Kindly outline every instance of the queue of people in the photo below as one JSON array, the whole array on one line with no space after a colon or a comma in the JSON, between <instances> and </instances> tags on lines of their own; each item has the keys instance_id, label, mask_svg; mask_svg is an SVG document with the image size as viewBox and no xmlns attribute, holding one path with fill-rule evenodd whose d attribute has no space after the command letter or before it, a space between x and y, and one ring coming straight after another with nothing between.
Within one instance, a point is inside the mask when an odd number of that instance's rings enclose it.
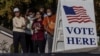
<instances>
[{"instance_id":1,"label":"queue of people","mask_svg":"<svg viewBox=\"0 0 100 56\"><path fill-rule=\"evenodd\" d=\"M19 8L14 8L13 13L14 11L13 26L13 41L14 49L14 53L18 53L18 48L20 43L22 50L23 53L45 53L45 48L46 50L45 46L46 48L46 43L48 43L48 47L47 47L48 49L48 53L51 53L52 51L53 39L54 33L55 23L56 17L51 8L46 9L46 13L44 8L40 8L40 10L36 11L31 10L33 9L28 9L26 12L25 16L23 18L21 12Z\"/></svg>"}]
</instances>

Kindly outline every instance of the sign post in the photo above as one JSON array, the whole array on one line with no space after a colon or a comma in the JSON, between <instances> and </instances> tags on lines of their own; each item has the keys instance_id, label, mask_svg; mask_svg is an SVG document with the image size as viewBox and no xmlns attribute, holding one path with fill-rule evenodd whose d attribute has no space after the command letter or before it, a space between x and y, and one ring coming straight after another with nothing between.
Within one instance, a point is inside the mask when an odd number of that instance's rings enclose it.
<instances>
[{"instance_id":1,"label":"sign post","mask_svg":"<svg viewBox=\"0 0 100 56\"><path fill-rule=\"evenodd\" d=\"M57 16L55 30L54 36L53 47L53 52L57 52L61 51L72 50L76 49L89 48L96 47L98 46L97 39L96 26L95 22L94 9L93 0L60 0L58 1Z\"/></svg>"}]
</instances>

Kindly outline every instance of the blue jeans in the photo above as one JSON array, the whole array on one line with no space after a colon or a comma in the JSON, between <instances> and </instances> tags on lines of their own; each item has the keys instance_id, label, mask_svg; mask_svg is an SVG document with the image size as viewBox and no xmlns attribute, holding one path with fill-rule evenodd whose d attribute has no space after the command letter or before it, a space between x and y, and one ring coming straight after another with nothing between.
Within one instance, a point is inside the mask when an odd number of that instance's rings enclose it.
<instances>
[{"instance_id":1,"label":"blue jeans","mask_svg":"<svg viewBox=\"0 0 100 56\"><path fill-rule=\"evenodd\" d=\"M53 36L47 33L47 37L48 49L48 53L51 53L52 51L53 40Z\"/></svg>"}]
</instances>

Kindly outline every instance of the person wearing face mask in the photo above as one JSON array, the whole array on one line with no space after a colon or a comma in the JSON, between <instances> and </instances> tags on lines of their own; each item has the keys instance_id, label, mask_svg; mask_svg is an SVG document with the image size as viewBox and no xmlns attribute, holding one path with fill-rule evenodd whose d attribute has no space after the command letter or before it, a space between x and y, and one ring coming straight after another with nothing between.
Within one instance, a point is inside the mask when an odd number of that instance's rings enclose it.
<instances>
[{"instance_id":1,"label":"person wearing face mask","mask_svg":"<svg viewBox=\"0 0 100 56\"><path fill-rule=\"evenodd\" d=\"M33 32L32 28L31 27L33 22L35 18L34 16L35 14L31 9L30 11L29 9L28 14L26 17L27 21L26 19L27 22L25 23L27 23L25 31L26 35L25 33L26 40L27 50L30 54L31 53L33 52L32 40L31 39Z\"/></svg>"},{"instance_id":2,"label":"person wearing face mask","mask_svg":"<svg viewBox=\"0 0 100 56\"><path fill-rule=\"evenodd\" d=\"M49 7L49 9L47 9L47 15L44 19L43 22L44 28L47 33L47 37L46 37L48 45L48 53L51 53L52 51L53 38L55 25L55 20L56 18L55 13L54 15L52 11Z\"/></svg>"}]
</instances>

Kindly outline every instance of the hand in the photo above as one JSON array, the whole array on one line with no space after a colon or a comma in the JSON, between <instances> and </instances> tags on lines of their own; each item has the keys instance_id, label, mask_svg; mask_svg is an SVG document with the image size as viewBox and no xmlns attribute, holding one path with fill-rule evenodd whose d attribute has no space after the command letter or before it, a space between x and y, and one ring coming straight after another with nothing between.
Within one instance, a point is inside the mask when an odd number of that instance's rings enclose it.
<instances>
[{"instance_id":1,"label":"hand","mask_svg":"<svg viewBox=\"0 0 100 56\"><path fill-rule=\"evenodd\" d=\"M38 27L35 28L38 30L40 30L40 28Z\"/></svg>"},{"instance_id":2,"label":"hand","mask_svg":"<svg viewBox=\"0 0 100 56\"><path fill-rule=\"evenodd\" d=\"M22 25L22 27L25 27L27 25Z\"/></svg>"},{"instance_id":3,"label":"hand","mask_svg":"<svg viewBox=\"0 0 100 56\"><path fill-rule=\"evenodd\" d=\"M25 29L26 25L22 25L21 29Z\"/></svg>"},{"instance_id":4,"label":"hand","mask_svg":"<svg viewBox=\"0 0 100 56\"><path fill-rule=\"evenodd\" d=\"M35 27L35 33L38 33L38 31Z\"/></svg>"},{"instance_id":5,"label":"hand","mask_svg":"<svg viewBox=\"0 0 100 56\"><path fill-rule=\"evenodd\" d=\"M22 27L21 27L17 27L15 28L22 29Z\"/></svg>"}]
</instances>

